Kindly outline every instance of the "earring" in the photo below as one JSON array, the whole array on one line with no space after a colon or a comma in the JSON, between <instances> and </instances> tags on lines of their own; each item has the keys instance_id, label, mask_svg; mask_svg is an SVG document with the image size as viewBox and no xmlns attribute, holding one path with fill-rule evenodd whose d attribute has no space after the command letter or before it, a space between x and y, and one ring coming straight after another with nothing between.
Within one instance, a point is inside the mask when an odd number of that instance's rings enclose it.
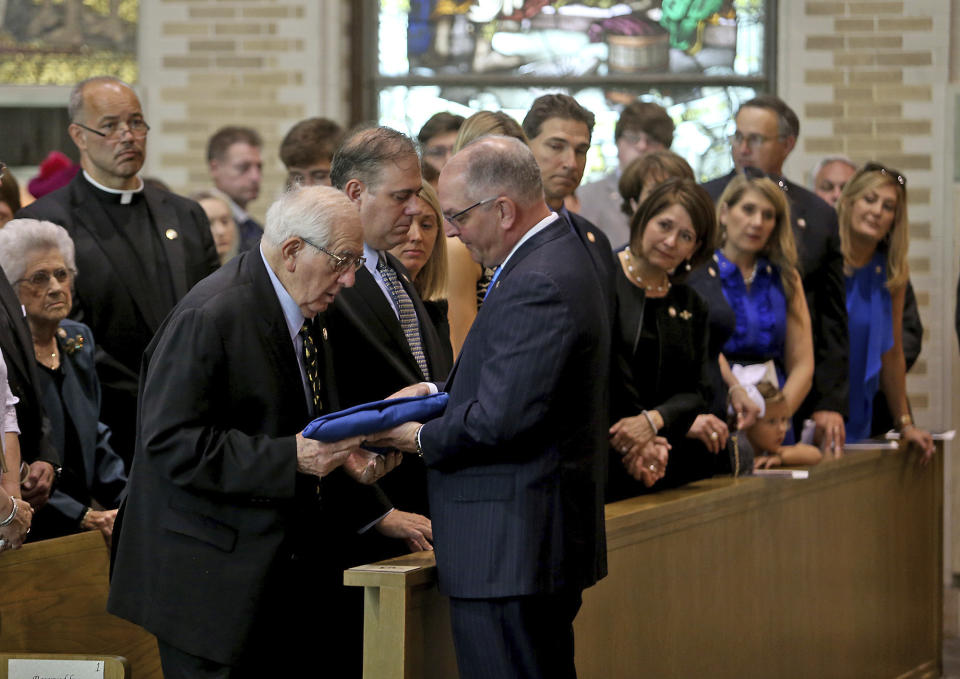
<instances>
[{"instance_id":1,"label":"earring","mask_svg":"<svg viewBox=\"0 0 960 679\"><path fill-rule=\"evenodd\" d=\"M688 273L692 268L690 261L691 260L686 260L685 265L685 269Z\"/></svg>"}]
</instances>

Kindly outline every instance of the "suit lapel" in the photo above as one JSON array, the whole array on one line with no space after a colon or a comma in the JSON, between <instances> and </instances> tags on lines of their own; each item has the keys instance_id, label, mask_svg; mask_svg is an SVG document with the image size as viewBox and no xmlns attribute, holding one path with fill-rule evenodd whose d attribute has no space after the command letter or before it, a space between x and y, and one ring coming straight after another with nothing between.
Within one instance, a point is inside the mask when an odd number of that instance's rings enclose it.
<instances>
[{"instance_id":1,"label":"suit lapel","mask_svg":"<svg viewBox=\"0 0 960 679\"><path fill-rule=\"evenodd\" d=\"M144 187L144 196L150 213L152 217L152 224L156 231L166 257L174 289L175 299L180 299L187 293L186 267L183 246L183 240L179 231L180 224L173 206L159 193L148 187Z\"/></svg>"},{"instance_id":2,"label":"suit lapel","mask_svg":"<svg viewBox=\"0 0 960 679\"><path fill-rule=\"evenodd\" d=\"M4 279L0 286L0 299L6 311L9 335L19 351L5 352L3 357L9 366L13 368L20 376L19 382L24 389L29 382L30 370L31 365L24 365L24 360L32 360L34 355L32 341L27 324L24 320L21 304L12 287L1 270L0 275L4 275Z\"/></svg>"},{"instance_id":3,"label":"suit lapel","mask_svg":"<svg viewBox=\"0 0 960 679\"><path fill-rule=\"evenodd\" d=\"M259 249L255 248L240 255L243 259L240 263L244 275L253 282L252 289L256 302L254 306L258 328L268 355L264 357L273 364L278 381L282 385L281 392L292 403L298 403L300 412L297 421L305 424L309 418L309 413L298 361L280 303L264 265ZM241 337L236 341L243 341Z\"/></svg>"},{"instance_id":4,"label":"suit lapel","mask_svg":"<svg viewBox=\"0 0 960 679\"><path fill-rule=\"evenodd\" d=\"M104 253L106 258L116 270L119 278L124 282L126 289L152 332L156 332L162 320L151 301L151 296L143 282L143 277L138 258L130 256L130 252L122 236L116 232L110 219L95 196L83 196L80 182L86 182L82 174L78 174L71 183L71 208L74 222L78 228L85 230ZM90 187L90 191L96 190Z\"/></svg>"}]
</instances>

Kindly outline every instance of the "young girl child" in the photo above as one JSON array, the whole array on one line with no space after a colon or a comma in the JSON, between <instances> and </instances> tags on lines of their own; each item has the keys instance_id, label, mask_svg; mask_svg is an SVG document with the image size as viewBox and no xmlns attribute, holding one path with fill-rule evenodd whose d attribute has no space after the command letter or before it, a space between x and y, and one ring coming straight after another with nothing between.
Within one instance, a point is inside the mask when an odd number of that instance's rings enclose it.
<instances>
[{"instance_id":1,"label":"young girl child","mask_svg":"<svg viewBox=\"0 0 960 679\"><path fill-rule=\"evenodd\" d=\"M754 469L765 469L781 466L796 466L815 465L821 461L822 455L817 447L802 443L784 446L783 442L788 429L791 425L791 414L784 393L767 382L761 382L755 387L763 401L762 415L749 427L739 435L740 458L745 461L744 438L752 453Z\"/></svg>"}]
</instances>

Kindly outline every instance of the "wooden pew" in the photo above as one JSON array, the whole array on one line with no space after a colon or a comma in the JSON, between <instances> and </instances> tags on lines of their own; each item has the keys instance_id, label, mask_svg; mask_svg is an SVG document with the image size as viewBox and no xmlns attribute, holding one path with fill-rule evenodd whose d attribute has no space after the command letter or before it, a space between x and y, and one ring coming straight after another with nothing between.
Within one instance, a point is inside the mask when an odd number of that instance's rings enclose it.
<instances>
[{"instance_id":1,"label":"wooden pew","mask_svg":"<svg viewBox=\"0 0 960 679\"><path fill-rule=\"evenodd\" d=\"M96 661L104 679L131 679L129 663L125 658L114 656L106 656L75 654L56 654L18 653L0 652L0 679L8 679L8 660L22 660L57 661L62 664L71 663L68 667L58 667L62 671L71 672L65 676L73 676L72 672L78 672L77 665L81 663L85 665Z\"/></svg>"},{"instance_id":2,"label":"wooden pew","mask_svg":"<svg viewBox=\"0 0 960 679\"><path fill-rule=\"evenodd\" d=\"M127 659L136 679L162 678L155 638L139 627L105 612L108 590L108 553L100 532L92 531L71 536L29 544L16 551L7 550L0 554L0 649L9 656L21 657L25 654L76 654L96 656L121 656ZM1 678L6 677L6 664L4 660Z\"/></svg>"},{"instance_id":3,"label":"wooden pew","mask_svg":"<svg viewBox=\"0 0 960 679\"><path fill-rule=\"evenodd\" d=\"M644 677L875 679L914 679L939 677L942 628L942 445L931 464L920 468L915 458L892 450L856 451L811 469L809 480L717 478L658 494L607 505L609 576L585 593L583 607L575 623L578 673L581 679L634 679ZM437 593L432 553L411 555L345 572L345 584L365 587L364 679L456 678L446 600Z\"/></svg>"}]
</instances>

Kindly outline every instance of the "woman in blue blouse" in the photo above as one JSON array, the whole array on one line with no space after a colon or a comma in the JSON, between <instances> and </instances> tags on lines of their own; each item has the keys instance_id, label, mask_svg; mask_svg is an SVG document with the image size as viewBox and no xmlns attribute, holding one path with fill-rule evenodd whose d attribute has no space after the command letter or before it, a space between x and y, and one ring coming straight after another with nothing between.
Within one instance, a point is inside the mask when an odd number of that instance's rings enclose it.
<instances>
[{"instance_id":1,"label":"woman in blue blouse","mask_svg":"<svg viewBox=\"0 0 960 679\"><path fill-rule=\"evenodd\" d=\"M762 363L772 360L791 415L799 407L811 386L814 364L810 318L796 264L797 256L790 223L788 203L783 191L768 178L739 175L729 183L716 205L722 244L708 266L691 279L691 283L705 299L710 309L710 331L712 336L725 339L721 346L711 343L720 352L714 380L722 400L728 401L738 416L738 428L750 427L760 410L740 383L732 366Z\"/></svg>"},{"instance_id":2,"label":"woman in blue blouse","mask_svg":"<svg viewBox=\"0 0 960 679\"><path fill-rule=\"evenodd\" d=\"M900 172L869 162L847 183L837 205L844 264L850 339L850 419L847 425L847 440L854 441L871 437L872 405L878 389L882 389L888 401L893 420L899 427L903 442L917 445L928 458L934 451L931 435L913 425L906 396L905 375L906 369L902 343L902 317L907 279L908 227L905 178Z\"/></svg>"}]
</instances>

